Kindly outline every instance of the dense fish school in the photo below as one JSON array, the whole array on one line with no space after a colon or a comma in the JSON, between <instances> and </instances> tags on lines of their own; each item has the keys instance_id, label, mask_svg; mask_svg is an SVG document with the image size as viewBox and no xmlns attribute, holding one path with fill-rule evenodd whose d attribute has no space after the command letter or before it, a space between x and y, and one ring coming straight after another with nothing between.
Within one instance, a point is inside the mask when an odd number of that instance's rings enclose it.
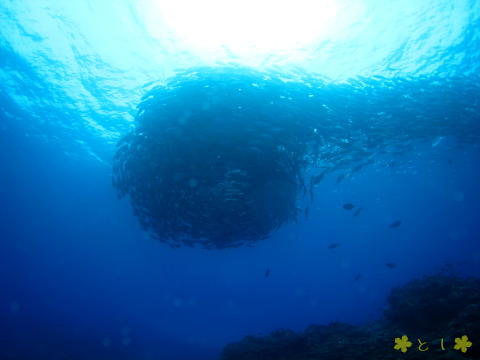
<instances>
[{"instance_id":1,"label":"dense fish school","mask_svg":"<svg viewBox=\"0 0 480 360\"><path fill-rule=\"evenodd\" d=\"M259 72L244 68L222 67L193 69L179 74L166 83L152 89L143 99L133 128L118 144L114 162L113 183L121 197L129 195L134 212L144 229L157 239L174 247L185 245L217 249L251 244L268 237L271 232L290 221L295 221L301 211L297 206L298 197L305 196L313 200L314 189L326 174L337 171L345 178L369 164L382 164L382 154L399 154L408 150L414 140L434 140L440 136L453 136L465 142L475 142L479 139L478 118L479 103L462 105L462 98L472 98L479 88L456 79L438 85L438 79L416 79L417 87L405 81L382 79L356 80L346 84L330 84L318 78ZM434 89L438 105L432 110L430 89ZM418 94L402 93L402 81L410 92L418 90ZM458 112L452 115L452 102Z\"/></svg>"}]
</instances>

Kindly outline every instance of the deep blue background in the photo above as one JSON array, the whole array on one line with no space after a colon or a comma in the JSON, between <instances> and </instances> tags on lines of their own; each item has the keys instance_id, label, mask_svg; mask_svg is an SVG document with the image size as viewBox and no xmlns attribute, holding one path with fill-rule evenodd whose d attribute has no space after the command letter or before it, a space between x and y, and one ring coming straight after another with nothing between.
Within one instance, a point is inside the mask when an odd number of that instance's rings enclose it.
<instances>
[{"instance_id":1,"label":"deep blue background","mask_svg":"<svg viewBox=\"0 0 480 360\"><path fill-rule=\"evenodd\" d=\"M394 169L365 169L355 177L336 186L334 176L320 187L310 221L288 226L255 248L212 251L186 249L172 250L143 236L125 201L118 201L110 185L110 170L90 162L72 161L53 147L18 139L13 131L8 138L2 137L0 194L2 200L0 227L2 237L0 259L2 290L0 297L2 316L2 351L44 345L55 355L65 346L70 351L127 357L150 352L163 354L170 358L187 358L205 348L206 354L213 354L224 344L247 334L267 332L282 327L301 329L311 323L342 321L357 323L374 319L381 313L389 289L416 277L437 271L450 262L460 273L480 275L478 237L479 230L478 151L436 149L419 156L411 155L411 164ZM340 207L346 201L364 206L363 212L356 219ZM404 222L398 229L387 228L388 222L398 218ZM383 265L387 261L394 261L399 267L390 270ZM326 246L334 241L342 244L338 249L328 250ZM265 268L272 270L269 278L264 277ZM111 339L111 346L103 346L104 339ZM354 277L360 273L361 279L354 283Z\"/></svg>"}]
</instances>

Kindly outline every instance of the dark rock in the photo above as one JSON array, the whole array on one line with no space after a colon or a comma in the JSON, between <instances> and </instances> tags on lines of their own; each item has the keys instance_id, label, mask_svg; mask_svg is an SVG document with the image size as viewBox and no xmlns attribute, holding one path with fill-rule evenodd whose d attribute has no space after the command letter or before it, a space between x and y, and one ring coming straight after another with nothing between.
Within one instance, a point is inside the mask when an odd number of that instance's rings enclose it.
<instances>
[{"instance_id":1,"label":"dark rock","mask_svg":"<svg viewBox=\"0 0 480 360\"><path fill-rule=\"evenodd\" d=\"M411 282L400 288L394 289L388 299L389 305L383 317L369 324L358 326L341 323L335 323L328 325L311 325L304 332L300 333L284 330L262 337L248 337L237 343L228 345L223 352L222 360L354 360L395 360L400 359L415 360L480 359L480 280L440 275L435 275ZM400 338L406 334L413 345L404 353L393 349L395 338ZM464 353L454 349L455 339L467 335L473 345ZM420 339L423 344L429 350L422 352L418 349Z\"/></svg>"}]
</instances>

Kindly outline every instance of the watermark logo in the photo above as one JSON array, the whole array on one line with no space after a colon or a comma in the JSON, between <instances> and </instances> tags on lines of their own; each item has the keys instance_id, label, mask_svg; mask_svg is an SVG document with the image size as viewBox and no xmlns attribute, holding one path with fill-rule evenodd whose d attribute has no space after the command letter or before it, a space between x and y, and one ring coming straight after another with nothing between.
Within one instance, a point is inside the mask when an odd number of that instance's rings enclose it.
<instances>
[{"instance_id":1,"label":"watermark logo","mask_svg":"<svg viewBox=\"0 0 480 360\"><path fill-rule=\"evenodd\" d=\"M460 350L464 353L466 352L468 348L472 346L472 342L469 341L467 336L465 335L461 337L463 338L455 338L455 343L456 343L454 347L455 350Z\"/></svg>"},{"instance_id":2,"label":"watermark logo","mask_svg":"<svg viewBox=\"0 0 480 360\"><path fill-rule=\"evenodd\" d=\"M413 344L409 341L407 336L403 334L402 338L395 338L395 343L394 348L395 350L399 350L403 353L407 352L408 348L410 348L412 345Z\"/></svg>"},{"instance_id":3,"label":"watermark logo","mask_svg":"<svg viewBox=\"0 0 480 360\"><path fill-rule=\"evenodd\" d=\"M405 353L411 348L413 344L409 340L407 335L404 335L400 338L394 338L394 349ZM469 340L467 335L464 335L460 338L455 338L455 344L453 348L455 350L463 352L461 353L466 353L468 349L474 344ZM419 352L424 352L429 350L426 340L424 343L419 337L418 340L418 344L417 348ZM445 347L444 339L441 337L440 346L441 350L447 350Z\"/></svg>"}]
</instances>

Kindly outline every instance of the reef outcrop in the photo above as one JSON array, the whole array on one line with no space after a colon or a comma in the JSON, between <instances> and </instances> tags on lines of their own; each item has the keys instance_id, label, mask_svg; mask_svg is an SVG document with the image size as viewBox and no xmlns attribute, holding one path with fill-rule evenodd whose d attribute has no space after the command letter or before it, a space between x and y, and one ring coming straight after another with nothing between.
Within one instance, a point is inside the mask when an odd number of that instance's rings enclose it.
<instances>
[{"instance_id":1,"label":"reef outcrop","mask_svg":"<svg viewBox=\"0 0 480 360\"><path fill-rule=\"evenodd\" d=\"M371 360L418 359L432 360L455 359L480 359L480 279L440 275L434 275L410 282L404 286L393 290L388 298L388 306L381 318L371 323L361 326L357 326L341 323L334 323L327 325L311 325L303 332L299 333L287 330L280 330L266 336L260 337L249 336L239 342L228 345L221 356L222 360L338 360L367 359Z\"/></svg>"}]
</instances>

